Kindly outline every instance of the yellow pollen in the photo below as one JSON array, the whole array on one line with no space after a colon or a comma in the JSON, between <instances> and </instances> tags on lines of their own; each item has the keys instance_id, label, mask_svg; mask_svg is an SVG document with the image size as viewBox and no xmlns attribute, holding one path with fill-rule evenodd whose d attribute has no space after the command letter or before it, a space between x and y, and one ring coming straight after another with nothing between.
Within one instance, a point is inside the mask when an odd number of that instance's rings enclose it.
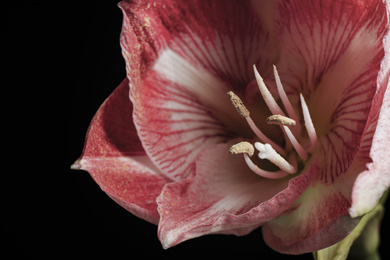
<instances>
[{"instance_id":1,"label":"yellow pollen","mask_svg":"<svg viewBox=\"0 0 390 260\"><path fill-rule=\"evenodd\" d=\"M297 125L296 124L295 120L292 119L281 115L272 115L268 117L266 121L267 121L268 124L272 124L285 125L289 126L293 125Z\"/></svg>"}]
</instances>

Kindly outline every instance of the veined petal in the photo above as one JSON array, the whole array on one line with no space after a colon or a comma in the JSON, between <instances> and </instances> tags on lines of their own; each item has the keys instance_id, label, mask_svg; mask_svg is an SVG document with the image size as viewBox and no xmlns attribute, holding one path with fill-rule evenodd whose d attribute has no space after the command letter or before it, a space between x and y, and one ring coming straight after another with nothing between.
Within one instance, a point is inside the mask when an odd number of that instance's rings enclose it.
<instances>
[{"instance_id":1,"label":"veined petal","mask_svg":"<svg viewBox=\"0 0 390 260\"><path fill-rule=\"evenodd\" d=\"M338 242L351 232L361 216L374 208L383 194L390 185L389 165L386 155L390 153L389 144L390 137L387 130L389 126L390 97L388 87L382 85L374 99L362 140L359 151L355 157L347 172L333 181L332 185L326 185L322 180L320 175L292 207L295 210L290 210L278 217L263 225L264 236L267 243L276 250L284 253L299 254L324 248Z\"/></svg>"},{"instance_id":2,"label":"veined petal","mask_svg":"<svg viewBox=\"0 0 390 260\"><path fill-rule=\"evenodd\" d=\"M307 101L314 125L317 130L318 140L317 152L319 156L321 165L321 178L324 183L331 184L341 175L345 173L353 161L359 149L363 133L374 96L378 89L377 80L381 62L384 56L383 38L389 27L385 5L382 1L337 1L329 0L327 1L299 1L281 2L278 7L279 14L277 30L281 45L282 57L277 66L284 85L291 94L303 93Z\"/></svg>"},{"instance_id":3,"label":"veined petal","mask_svg":"<svg viewBox=\"0 0 390 260\"><path fill-rule=\"evenodd\" d=\"M386 85L382 87L377 95L376 103L373 108L368 126L366 130L366 135L362 143L362 159L368 162L366 167L369 169L359 174L354 185L352 193L352 204L349 212L352 217L358 217L372 210L377 204L382 195L390 186L390 163L387 156L390 154L390 135L389 131L390 127L390 88L387 81ZM382 104L380 101L382 95L384 95ZM365 157L363 152L367 152Z\"/></svg>"},{"instance_id":4,"label":"veined petal","mask_svg":"<svg viewBox=\"0 0 390 260\"><path fill-rule=\"evenodd\" d=\"M179 1L170 7L179 10L180 15L176 17L164 17L164 21L168 27L175 27L175 30L169 30L174 37L169 44L170 48L174 50L186 59L197 66L209 71L219 78L230 83L234 89L239 91L244 89L253 78L253 74L251 70L253 64L258 65L261 72L273 63L277 57L277 51L273 40L268 33L263 27L250 2L246 1L231 1L227 4L222 0L215 1ZM177 28L177 21L186 24ZM179 12L174 11L175 14Z\"/></svg>"},{"instance_id":5,"label":"veined petal","mask_svg":"<svg viewBox=\"0 0 390 260\"><path fill-rule=\"evenodd\" d=\"M155 224L159 222L159 216L157 210L156 198L160 193L163 187L168 181L159 171L148 158L137 135L132 119L132 105L129 99L129 82L126 78L103 104L99 109L92 121L88 131L83 154L72 167L74 169L80 169L88 171L104 192L105 192L120 205L137 216Z\"/></svg>"},{"instance_id":6,"label":"veined petal","mask_svg":"<svg viewBox=\"0 0 390 260\"><path fill-rule=\"evenodd\" d=\"M211 144L221 142L227 139L229 134L222 122L216 118L210 109L202 103L198 95L184 86L171 81L156 71L151 71L141 87L134 88L131 95L134 105L134 114L133 118L138 130L139 136L149 157L162 172L168 177L173 180L179 180L186 177L194 170L196 157L201 150ZM212 82L200 81L200 84L204 83L207 84Z\"/></svg>"},{"instance_id":7,"label":"veined petal","mask_svg":"<svg viewBox=\"0 0 390 260\"><path fill-rule=\"evenodd\" d=\"M291 208L279 216L263 225L263 233L266 243L273 249L282 253L293 254L300 254L315 251L332 245L338 242L348 235L360 220L349 217L348 210L351 204L351 190L357 172L361 172L363 166L360 161L356 160L352 167L350 167L349 172L338 178L336 182L331 185L324 185L319 178L312 183L308 189L303 194L291 207Z\"/></svg>"},{"instance_id":8,"label":"veined petal","mask_svg":"<svg viewBox=\"0 0 390 260\"><path fill-rule=\"evenodd\" d=\"M128 69L128 73L132 74L134 70L133 57L139 60L138 53L147 66L156 59L163 49L169 48L196 67L208 71L220 79L227 82L237 90L244 90L248 83L254 78L251 68L255 63L261 72L270 68L277 58L277 51L274 41L263 27L257 14L250 2L236 0L230 1L227 5L224 0L208 1L183 1L166 0L162 1L122 1L120 5L125 15L124 30L122 34L122 46Z\"/></svg>"},{"instance_id":9,"label":"veined petal","mask_svg":"<svg viewBox=\"0 0 390 260\"><path fill-rule=\"evenodd\" d=\"M344 77L329 77L329 79L342 80L338 84L325 86L330 89L343 91L355 79L356 75L364 75L365 65L382 58L376 56L383 50L382 41L384 34L388 28L386 14L386 8L383 1L374 0L362 1L355 0L337 1L333 0L317 1L303 0L305 1L279 1L276 7L275 29L281 48L281 58L277 65L278 71L283 83L284 88L291 93L301 93L305 96L313 92L316 88L320 87L324 77L329 73L335 73ZM334 66L338 66L337 71ZM333 94L337 96L334 90Z\"/></svg>"},{"instance_id":10,"label":"veined petal","mask_svg":"<svg viewBox=\"0 0 390 260\"><path fill-rule=\"evenodd\" d=\"M390 39L390 31L389 29L386 36L383 40L385 55L381 63L381 69L378 75L377 83L379 88L374 98L361 145L360 156L367 164L368 169L360 174L357 179L353 188L352 197L352 205L349 211L352 217L358 217L372 210L377 204L382 195L390 187L390 164L387 155L390 154L390 136L389 132L390 126ZM387 17L390 18L390 2L386 0L387 8Z\"/></svg>"},{"instance_id":11,"label":"veined petal","mask_svg":"<svg viewBox=\"0 0 390 260\"><path fill-rule=\"evenodd\" d=\"M252 65L257 63L260 71L263 67L269 69L277 56L274 43L262 26L250 3L236 0L227 4L222 1L124 1L120 3L124 16L123 30L121 38L122 49L126 61L131 90L131 99L134 105L134 119L143 145L148 155L164 174L173 180L184 178L192 172L195 158L200 150L210 144L224 141L231 132L242 132L241 127L235 123L238 117L226 96L227 91L237 89L243 95L248 84L253 78Z\"/></svg>"},{"instance_id":12,"label":"veined petal","mask_svg":"<svg viewBox=\"0 0 390 260\"><path fill-rule=\"evenodd\" d=\"M196 161L196 173L188 178L175 183L167 184L158 198L158 208L161 218L159 225L159 236L164 248L168 248L186 240L206 234L217 233L243 235L248 233L265 222L274 218L289 208L293 203L304 191L316 175L316 167L309 166L305 173L291 180L287 178L276 180L264 179L252 173L245 165L244 159L237 157L232 157L227 151L234 142L223 144L217 144L202 151Z\"/></svg>"}]
</instances>

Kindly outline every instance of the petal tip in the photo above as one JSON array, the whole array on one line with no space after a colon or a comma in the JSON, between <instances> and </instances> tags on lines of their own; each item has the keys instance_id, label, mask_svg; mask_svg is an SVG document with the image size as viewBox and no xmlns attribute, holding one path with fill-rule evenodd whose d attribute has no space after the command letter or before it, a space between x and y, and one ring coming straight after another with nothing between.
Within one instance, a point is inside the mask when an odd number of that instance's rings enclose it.
<instances>
[{"instance_id":1,"label":"petal tip","mask_svg":"<svg viewBox=\"0 0 390 260\"><path fill-rule=\"evenodd\" d=\"M159 232L159 239L161 243L163 249L166 250L176 245L181 242L177 236L178 235L172 234L175 232L169 231L167 232Z\"/></svg>"},{"instance_id":2,"label":"petal tip","mask_svg":"<svg viewBox=\"0 0 390 260\"><path fill-rule=\"evenodd\" d=\"M70 169L75 170L82 170L82 168L81 159L77 159L70 167Z\"/></svg>"},{"instance_id":3,"label":"petal tip","mask_svg":"<svg viewBox=\"0 0 390 260\"><path fill-rule=\"evenodd\" d=\"M360 216L361 214L358 213L355 209L351 207L351 208L348 209L348 212L351 218L355 218Z\"/></svg>"}]
</instances>

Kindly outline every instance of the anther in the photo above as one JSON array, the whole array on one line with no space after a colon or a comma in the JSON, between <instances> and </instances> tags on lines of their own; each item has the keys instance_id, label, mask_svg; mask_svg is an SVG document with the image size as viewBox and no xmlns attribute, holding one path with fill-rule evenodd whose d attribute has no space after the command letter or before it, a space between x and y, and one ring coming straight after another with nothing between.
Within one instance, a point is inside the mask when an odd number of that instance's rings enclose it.
<instances>
[{"instance_id":1,"label":"anther","mask_svg":"<svg viewBox=\"0 0 390 260\"><path fill-rule=\"evenodd\" d=\"M280 115L271 115L273 116L269 116L266 120L268 124L289 125L287 126L296 125L296 121L290 118Z\"/></svg>"},{"instance_id":2,"label":"anther","mask_svg":"<svg viewBox=\"0 0 390 260\"><path fill-rule=\"evenodd\" d=\"M229 152L232 154L238 154L245 153L249 155L249 156L253 156L254 152L254 148L253 145L248 142L240 142L230 147Z\"/></svg>"},{"instance_id":3,"label":"anther","mask_svg":"<svg viewBox=\"0 0 390 260\"><path fill-rule=\"evenodd\" d=\"M231 91L230 91L227 93L229 97L239 114L244 117L248 117L250 114L248 110L243 103L239 97Z\"/></svg>"}]
</instances>

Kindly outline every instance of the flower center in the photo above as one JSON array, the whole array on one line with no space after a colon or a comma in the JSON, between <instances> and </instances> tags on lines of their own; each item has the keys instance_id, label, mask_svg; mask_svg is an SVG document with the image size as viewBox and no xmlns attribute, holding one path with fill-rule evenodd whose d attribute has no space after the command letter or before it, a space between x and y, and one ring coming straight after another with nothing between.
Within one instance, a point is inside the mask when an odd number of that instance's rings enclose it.
<instances>
[{"instance_id":1,"label":"flower center","mask_svg":"<svg viewBox=\"0 0 390 260\"><path fill-rule=\"evenodd\" d=\"M276 67L274 65L274 74L278 93L285 109L288 115L286 115L275 100L262 79L255 66L253 65L256 81L263 99L273 115L269 116L266 120L268 124L276 124L280 126L286 139L290 141L286 143L286 147L282 148L266 136L255 124L251 118L249 110L245 106L239 97L232 92L228 92L229 97L239 114L244 117L252 130L260 140L262 142L255 142L253 146L250 142L241 142L232 146L229 151L233 154L243 154L245 161L250 169L257 174L263 177L271 179L278 179L297 172L297 166L298 160L306 161L308 157L308 153L312 151L316 146L317 140L317 135L309 113L309 110L302 94L300 94L300 98L303 118L305 127L310 141L310 146L305 148L300 144L289 127L299 124L299 119L294 109L285 92L278 74ZM281 169L278 171L267 171L259 168L250 158L254 153L254 147L258 150L258 157L261 159L267 159ZM294 148L295 152L292 152L291 146ZM284 159L287 155L289 160Z\"/></svg>"}]
</instances>

